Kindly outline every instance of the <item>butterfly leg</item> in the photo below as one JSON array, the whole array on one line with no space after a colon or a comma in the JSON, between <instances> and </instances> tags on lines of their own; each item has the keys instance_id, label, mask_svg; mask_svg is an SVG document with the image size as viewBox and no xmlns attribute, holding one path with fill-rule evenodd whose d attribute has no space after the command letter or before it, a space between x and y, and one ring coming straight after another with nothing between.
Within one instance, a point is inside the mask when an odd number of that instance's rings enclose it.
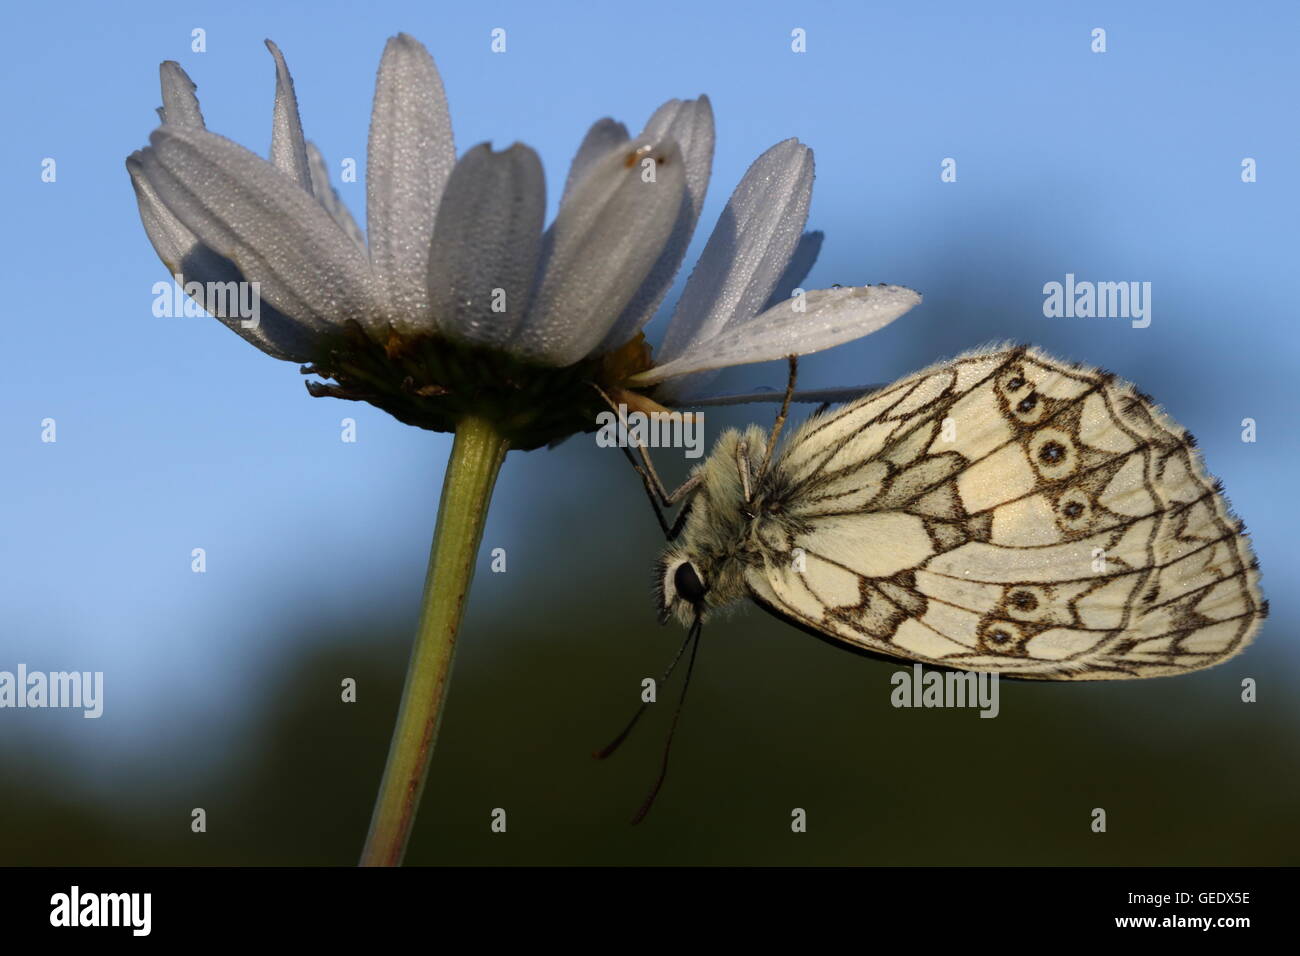
<instances>
[{"instance_id":1,"label":"butterfly leg","mask_svg":"<svg viewBox=\"0 0 1300 956\"><path fill-rule=\"evenodd\" d=\"M641 479L657 519L668 540L675 540L685 523L689 508L683 508L670 527L662 509L671 507L688 496L700 482L701 475L693 475L674 491L668 492L659 477L646 447L638 444L635 448L641 460L640 465L627 446L619 447ZM627 422L621 410L599 386L593 385L612 410L619 415L620 423L626 434Z\"/></svg>"},{"instance_id":2,"label":"butterfly leg","mask_svg":"<svg viewBox=\"0 0 1300 956\"><path fill-rule=\"evenodd\" d=\"M663 531L669 541L675 540L682 530L689 513L689 503L679 511L671 527L664 514L664 508L671 507L690 494L700 482L701 476L693 475L674 491L668 493L664 488L654 469L647 450L640 446L636 447L645 465L638 464L630 449L625 447L621 449L631 465L641 478L649 500Z\"/></svg>"},{"instance_id":3,"label":"butterfly leg","mask_svg":"<svg viewBox=\"0 0 1300 956\"><path fill-rule=\"evenodd\" d=\"M752 498L748 449L748 442L742 438L737 442L735 452L736 466L742 489L744 500L747 504Z\"/></svg>"},{"instance_id":4,"label":"butterfly leg","mask_svg":"<svg viewBox=\"0 0 1300 956\"><path fill-rule=\"evenodd\" d=\"M797 355L788 356L789 369L787 386L780 410L768 439L762 464L758 474L760 480L767 471L774 453L778 437L785 423L795 391L797 376Z\"/></svg>"}]
</instances>

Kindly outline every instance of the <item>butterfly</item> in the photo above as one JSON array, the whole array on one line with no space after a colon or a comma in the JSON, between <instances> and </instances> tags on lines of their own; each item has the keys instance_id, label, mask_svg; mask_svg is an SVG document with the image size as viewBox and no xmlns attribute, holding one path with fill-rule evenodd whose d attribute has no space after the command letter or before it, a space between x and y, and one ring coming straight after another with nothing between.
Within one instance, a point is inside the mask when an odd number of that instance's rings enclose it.
<instances>
[{"instance_id":1,"label":"butterfly","mask_svg":"<svg viewBox=\"0 0 1300 956\"><path fill-rule=\"evenodd\" d=\"M689 624L744 598L796 625L853 647L893 658L1026 678L1062 680L1117 679L1179 674L1221 663L1248 645L1266 614L1257 563L1241 522L1232 515L1219 482L1207 475L1191 436L1132 385L1106 372L1060 361L1030 346L971 351L804 423L773 453L778 429L729 430L719 438L710 457L663 503L685 502L673 543L658 563L660 610Z\"/></svg>"},{"instance_id":2,"label":"butterfly","mask_svg":"<svg viewBox=\"0 0 1300 956\"><path fill-rule=\"evenodd\" d=\"M1230 511L1220 483L1207 474L1192 436L1132 385L1107 372L1058 360L1031 346L976 349L812 417L776 446L792 397L795 365L774 429L727 430L679 490L666 493L645 453L637 468L671 542L655 570L661 617L681 620L698 649L699 628L711 615L746 599L804 631L872 656L1039 681L1129 679L1182 674L1224 662L1250 644L1267 613L1259 570L1243 525ZM683 504L672 527L660 508Z\"/></svg>"}]
</instances>

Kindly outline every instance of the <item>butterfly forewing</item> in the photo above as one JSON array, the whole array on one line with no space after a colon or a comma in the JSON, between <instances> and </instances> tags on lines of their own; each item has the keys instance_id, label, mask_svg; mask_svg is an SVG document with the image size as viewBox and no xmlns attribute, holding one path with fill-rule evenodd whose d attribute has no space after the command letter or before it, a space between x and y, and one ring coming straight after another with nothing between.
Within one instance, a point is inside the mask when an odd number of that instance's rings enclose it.
<instances>
[{"instance_id":1,"label":"butterfly forewing","mask_svg":"<svg viewBox=\"0 0 1300 956\"><path fill-rule=\"evenodd\" d=\"M1058 361L1033 348L1019 347L974 352L934 367L806 424L785 442L764 490L764 520L755 523L756 549L763 557L746 571L746 584L759 603L803 626L873 652L948 666L1042 679L1101 679L1171 675L1209 666L1236 654L1253 637L1266 611L1249 542L1195 451L1189 435L1132 386L1106 373Z\"/></svg>"}]
</instances>

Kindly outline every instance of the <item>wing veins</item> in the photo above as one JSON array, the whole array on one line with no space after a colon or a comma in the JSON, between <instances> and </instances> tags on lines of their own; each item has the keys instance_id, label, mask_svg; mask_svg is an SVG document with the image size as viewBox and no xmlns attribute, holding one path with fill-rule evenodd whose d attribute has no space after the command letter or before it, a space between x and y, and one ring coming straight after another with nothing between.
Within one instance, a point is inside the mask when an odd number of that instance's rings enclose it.
<instances>
[{"instance_id":1,"label":"wing veins","mask_svg":"<svg viewBox=\"0 0 1300 956\"><path fill-rule=\"evenodd\" d=\"M1223 536L1209 541L1200 547L1179 556L1173 560L1164 564L1154 564L1143 567L1132 568L1111 574L1097 574L1071 579L1057 579L1041 582L998 582L958 577L921 566L918 570L923 570L938 577L970 583L985 584L1000 586L1008 586L1016 584L1027 586L1054 585L1097 580L1109 580L1139 573L1149 573L1170 567L1214 545L1238 536L1236 532L1231 532ZM1233 574L1245 573L1250 568L1245 568ZM941 552L947 554L952 552Z\"/></svg>"}]
</instances>

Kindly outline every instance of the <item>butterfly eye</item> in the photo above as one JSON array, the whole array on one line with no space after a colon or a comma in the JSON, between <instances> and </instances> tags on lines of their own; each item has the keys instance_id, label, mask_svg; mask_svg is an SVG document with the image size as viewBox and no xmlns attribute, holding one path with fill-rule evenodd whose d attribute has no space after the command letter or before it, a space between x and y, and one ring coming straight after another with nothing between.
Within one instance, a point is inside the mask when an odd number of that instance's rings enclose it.
<instances>
[{"instance_id":1,"label":"butterfly eye","mask_svg":"<svg viewBox=\"0 0 1300 956\"><path fill-rule=\"evenodd\" d=\"M679 597L691 604L698 604L705 596L706 588L692 564L687 561L679 565L674 574L674 587Z\"/></svg>"}]
</instances>

